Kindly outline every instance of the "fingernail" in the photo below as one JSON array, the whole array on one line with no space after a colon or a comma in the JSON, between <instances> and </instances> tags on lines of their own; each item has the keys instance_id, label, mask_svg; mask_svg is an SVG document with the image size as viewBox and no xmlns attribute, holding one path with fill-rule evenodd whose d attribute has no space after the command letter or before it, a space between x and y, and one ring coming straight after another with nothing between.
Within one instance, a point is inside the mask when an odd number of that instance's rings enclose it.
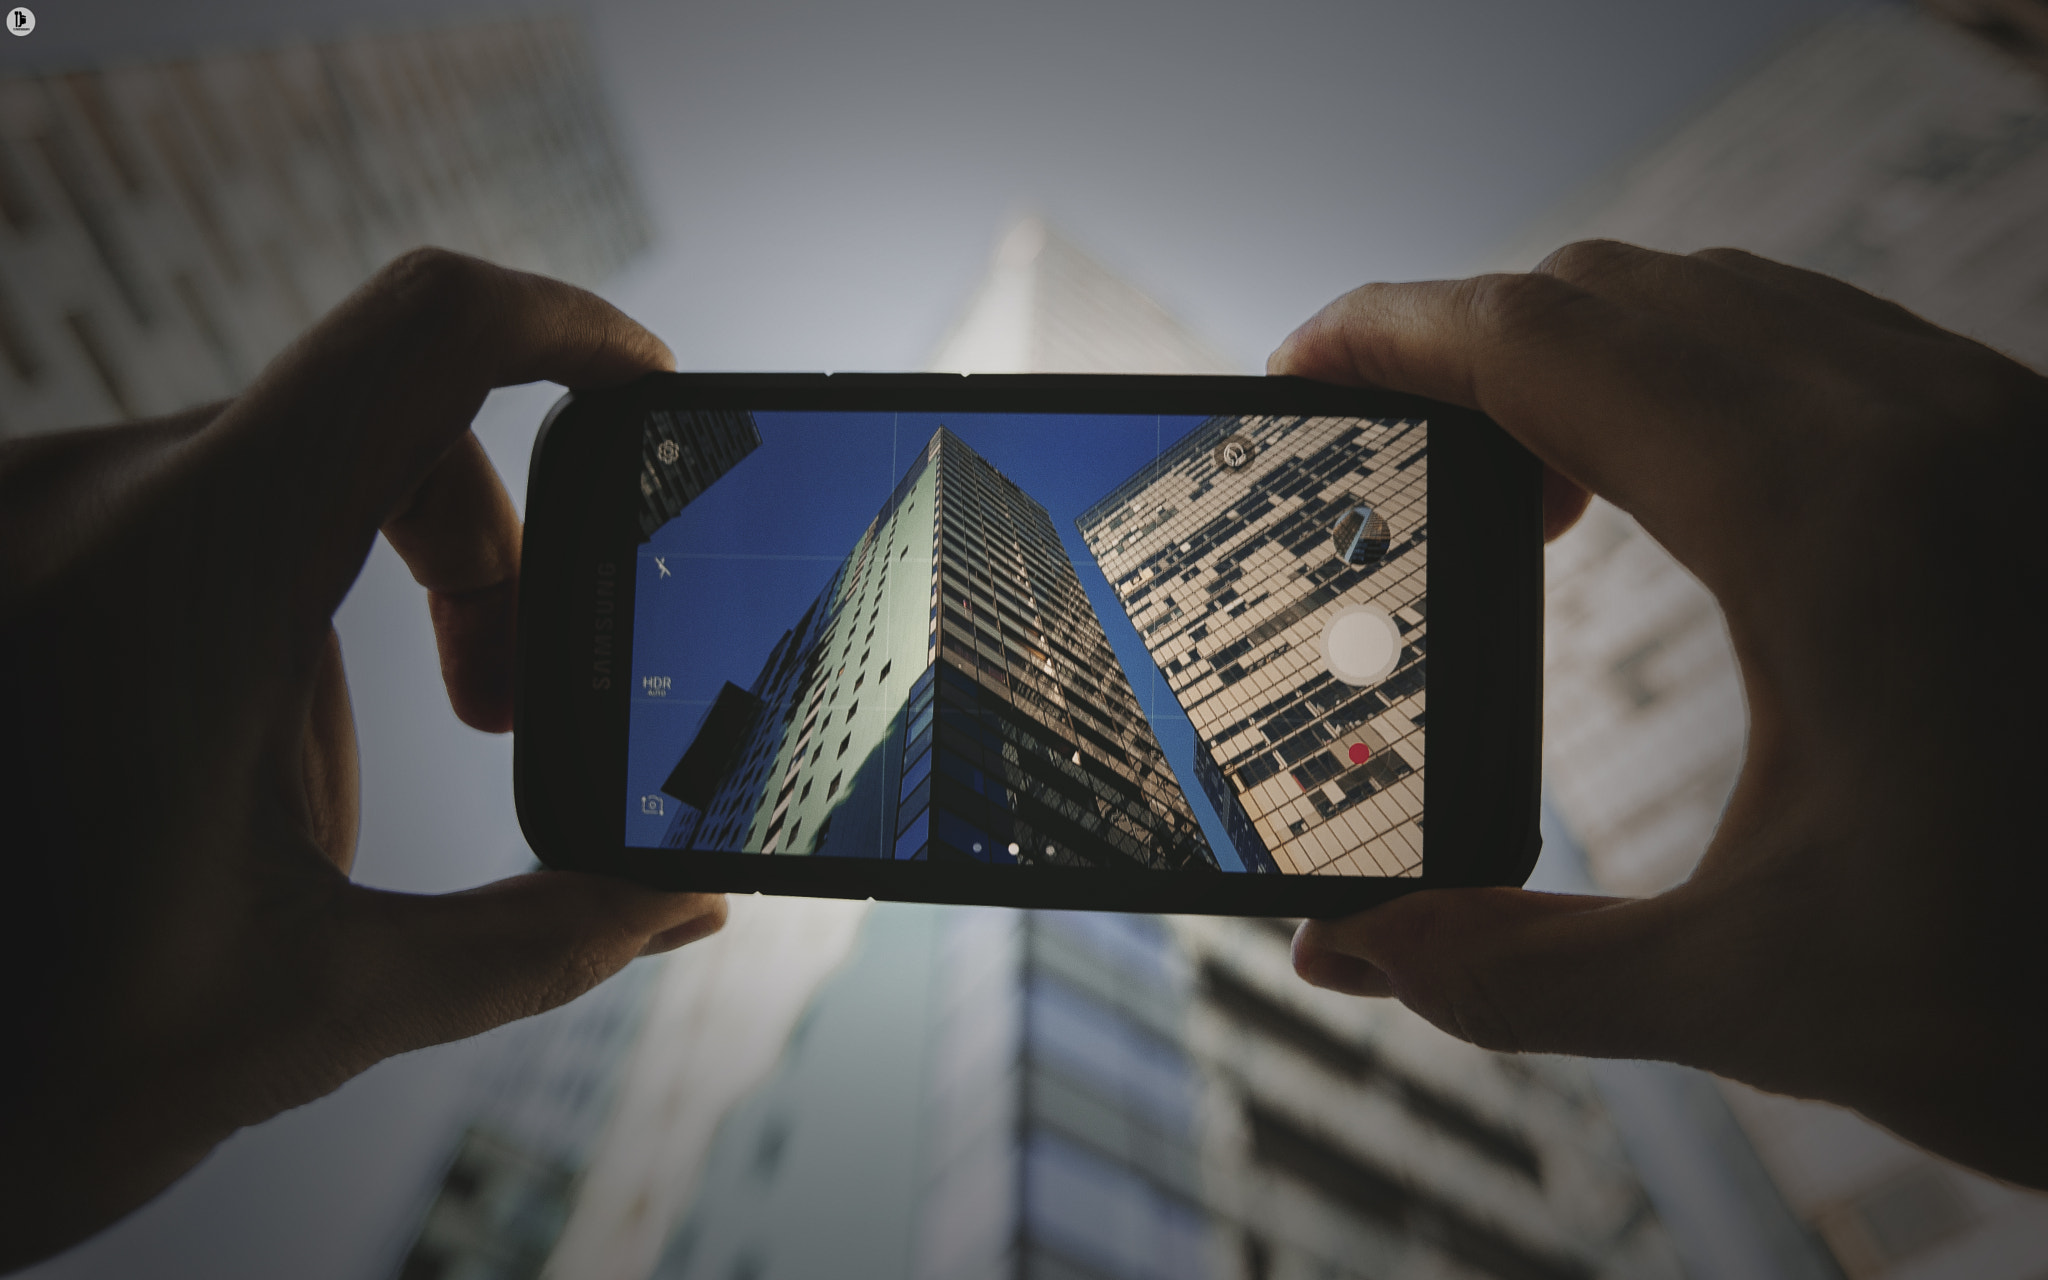
<instances>
[{"instance_id":1,"label":"fingernail","mask_svg":"<svg viewBox=\"0 0 2048 1280\"><path fill-rule=\"evenodd\" d=\"M1336 952L1303 948L1294 956L1297 974L1313 986L1361 997L1387 997L1393 994L1391 985L1383 971L1366 961Z\"/></svg>"},{"instance_id":2,"label":"fingernail","mask_svg":"<svg viewBox=\"0 0 2048 1280\"><path fill-rule=\"evenodd\" d=\"M644 945L639 955L645 957L673 951L715 933L723 924L722 916L716 911L707 911L683 923L655 935Z\"/></svg>"}]
</instances>

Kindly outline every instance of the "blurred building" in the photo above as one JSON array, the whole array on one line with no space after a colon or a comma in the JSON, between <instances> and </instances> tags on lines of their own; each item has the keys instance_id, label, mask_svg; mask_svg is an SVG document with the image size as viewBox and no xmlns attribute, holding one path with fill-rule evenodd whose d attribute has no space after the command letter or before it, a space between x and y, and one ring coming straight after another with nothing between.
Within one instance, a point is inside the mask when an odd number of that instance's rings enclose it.
<instances>
[{"instance_id":1,"label":"blurred building","mask_svg":"<svg viewBox=\"0 0 2048 1280\"><path fill-rule=\"evenodd\" d=\"M971 373L1063 372L1068 373L1232 374L1240 371L1143 293L1035 216L1018 219L1004 234L986 275L929 363L931 371Z\"/></svg>"},{"instance_id":2,"label":"blurred building","mask_svg":"<svg viewBox=\"0 0 2048 1280\"><path fill-rule=\"evenodd\" d=\"M700 1198L675 1231L654 1273L659 1278L916 1277L920 1280L1188 1280L1199 1277L1493 1276L1516 1280L1683 1275L1581 1070L1564 1060L1506 1058L1456 1044L1390 1009L1303 988L1287 964L1287 929L1260 922L881 905L874 910L849 965L820 991L767 1082L727 1118L711 1151Z\"/></svg>"},{"instance_id":3,"label":"blurred building","mask_svg":"<svg viewBox=\"0 0 2048 1280\"><path fill-rule=\"evenodd\" d=\"M1426 426L1417 422L1327 418L1217 417L1202 424L1079 517L1079 529L1196 734L1195 770L1248 870L1405 877L1422 873L1425 684Z\"/></svg>"},{"instance_id":4,"label":"blurred building","mask_svg":"<svg viewBox=\"0 0 2048 1280\"><path fill-rule=\"evenodd\" d=\"M527 1280L538 1275L567 1221L580 1175L612 1112L621 1067L639 1033L658 968L638 964L551 1015L512 1024L493 1033L487 1072L477 1087L475 1109L448 1160L420 1199L425 1211L398 1271L399 1280Z\"/></svg>"},{"instance_id":5,"label":"blurred building","mask_svg":"<svg viewBox=\"0 0 2048 1280\"><path fill-rule=\"evenodd\" d=\"M1910 8L1880 7L1821 27L1787 48L1630 165L1585 192L1484 266L1526 270L1559 243L1599 235L1679 252L1729 244L1846 279L2048 370L2048 85L1985 44ZM1624 513L1597 502L1582 524L1549 548L1545 726L1546 780L1600 887L1616 893L1649 894L1684 879L1711 838L1741 763L1746 728L1740 679L1722 616L1710 594ZM2048 1254L2048 1196L2020 1192L1927 1156L1846 1111L1725 1087L1726 1096L1781 1190L1849 1276L2034 1280ZM1933 8L1971 12L2022 35L2039 6L1958 1Z\"/></svg>"},{"instance_id":6,"label":"blurred building","mask_svg":"<svg viewBox=\"0 0 2048 1280\"><path fill-rule=\"evenodd\" d=\"M293 337L385 262L416 245L436 244L587 284L601 281L648 243L648 224L617 148L579 26L564 20L525 18L0 80L0 436L172 411L234 394Z\"/></svg>"},{"instance_id":7,"label":"blurred building","mask_svg":"<svg viewBox=\"0 0 2048 1280\"><path fill-rule=\"evenodd\" d=\"M897 1034L877 1013L925 978L913 972L909 989L861 983L848 977L848 958L873 903L835 899L779 899L742 895L731 898L729 923L719 934L656 961L636 962L655 971L645 1013L631 1047L613 1062L618 1084L609 1116L578 1175L570 1216L541 1274L549 1280L647 1280L678 1222L709 1191L707 1155L727 1116L750 1102L803 1038L822 982L856 981L867 1003L841 1006L883 1038ZM859 1205L857 1193L887 1194L893 1174L885 1147L876 1147L861 1180L815 1206L822 1222ZM837 1101L826 1109L851 1121L886 1111L891 1101L849 1070L835 1085ZM914 945L915 936L891 936Z\"/></svg>"},{"instance_id":8,"label":"blurred building","mask_svg":"<svg viewBox=\"0 0 2048 1280\"><path fill-rule=\"evenodd\" d=\"M750 690L726 684L663 789L684 802L663 842L675 847L1060 866L1213 867L1217 864L1044 508L943 426L927 443L821 594L770 654Z\"/></svg>"},{"instance_id":9,"label":"blurred building","mask_svg":"<svg viewBox=\"0 0 2048 1280\"><path fill-rule=\"evenodd\" d=\"M1932 13L1960 26L2005 55L2016 60L2040 75L2048 78L2048 9L2033 0L1921 0L1923 7Z\"/></svg>"}]
</instances>

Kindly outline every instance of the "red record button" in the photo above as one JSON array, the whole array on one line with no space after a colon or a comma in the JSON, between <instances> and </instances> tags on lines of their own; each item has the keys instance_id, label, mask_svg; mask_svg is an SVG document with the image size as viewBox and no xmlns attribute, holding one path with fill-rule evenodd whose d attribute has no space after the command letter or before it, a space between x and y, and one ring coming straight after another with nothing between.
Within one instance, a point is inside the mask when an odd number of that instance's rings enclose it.
<instances>
[{"instance_id":1,"label":"red record button","mask_svg":"<svg viewBox=\"0 0 2048 1280\"><path fill-rule=\"evenodd\" d=\"M1371 748L1363 742L1350 744L1348 753L1350 761L1355 764L1361 764L1368 760L1372 754Z\"/></svg>"}]
</instances>

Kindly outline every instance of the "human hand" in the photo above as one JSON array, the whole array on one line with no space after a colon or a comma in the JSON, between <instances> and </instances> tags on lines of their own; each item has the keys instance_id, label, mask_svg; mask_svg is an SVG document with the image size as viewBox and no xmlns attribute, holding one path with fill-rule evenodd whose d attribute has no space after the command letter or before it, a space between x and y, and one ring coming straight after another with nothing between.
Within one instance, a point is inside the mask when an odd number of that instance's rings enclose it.
<instances>
[{"instance_id":1,"label":"human hand","mask_svg":"<svg viewBox=\"0 0 2048 1280\"><path fill-rule=\"evenodd\" d=\"M570 1000L639 955L679 946L723 924L722 896L666 893L596 876L546 871L436 898L371 890L348 880L357 834L357 750L333 614L382 530L427 591L449 697L462 721L491 733L509 730L520 522L468 424L491 388L545 378L576 387L617 383L672 364L660 342L596 297L560 283L433 250L395 261L292 346L237 399L172 418L19 441L0 448L0 811L6 843L0 938L14 1035L0 1074L0 1271L25 1264L84 1238L162 1190L236 1129L324 1095L385 1056L473 1034Z\"/></svg>"},{"instance_id":2,"label":"human hand","mask_svg":"<svg viewBox=\"0 0 2048 1280\"><path fill-rule=\"evenodd\" d=\"M2048 449L2048 382L2005 357L1838 281L1727 249L1681 257L1597 241L1562 248L1532 274L1361 288L1329 305L1274 352L1268 371L1417 393L1486 411L1546 463L1549 536L1576 520L1590 489L1628 511L1714 593L1726 614L1751 718L1744 768L1716 833L1691 880L1655 898L1636 901L1494 889L1421 891L1345 920L1306 923L1295 938L1295 967L1310 983L1362 995L1394 995L1445 1030L1489 1048L1674 1060L1778 1092L1844 1103L1927 1148L2007 1179L2048 1187L2048 1036L2038 1010L2048 971L2039 918L2046 880L2038 806L2048 688L2034 611L2048 595L2048 542L2037 517Z\"/></svg>"}]
</instances>

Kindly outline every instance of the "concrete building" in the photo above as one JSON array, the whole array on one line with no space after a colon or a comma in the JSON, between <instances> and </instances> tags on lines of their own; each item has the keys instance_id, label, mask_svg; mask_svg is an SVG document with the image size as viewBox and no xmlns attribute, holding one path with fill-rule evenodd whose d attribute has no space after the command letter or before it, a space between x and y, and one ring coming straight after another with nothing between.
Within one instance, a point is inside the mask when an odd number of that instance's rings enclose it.
<instances>
[{"instance_id":1,"label":"concrete building","mask_svg":"<svg viewBox=\"0 0 2048 1280\"><path fill-rule=\"evenodd\" d=\"M821 594L777 645L748 689L726 684L663 789L683 802L662 841L671 847L1072 866L1211 867L1217 865L1044 508L943 427L927 442Z\"/></svg>"},{"instance_id":2,"label":"concrete building","mask_svg":"<svg viewBox=\"0 0 2048 1280\"><path fill-rule=\"evenodd\" d=\"M554 1014L513 1024L494 1032L487 1072L478 1083L475 1109L446 1163L419 1199L423 1210L397 1271L398 1280L532 1280L554 1248L572 1208L578 1183L613 1109L622 1065L639 1034L658 968L638 964Z\"/></svg>"},{"instance_id":3,"label":"concrete building","mask_svg":"<svg viewBox=\"0 0 2048 1280\"><path fill-rule=\"evenodd\" d=\"M1726 244L1836 275L2048 370L2048 88L1988 45L1910 8L1885 6L1830 23L1797 40L1632 163L1576 197L1481 267L1525 270L1562 242L1599 235L1679 252ZM1684 879L1711 837L1742 760L1746 723L1740 679L1723 618L1711 595L1623 512L1597 501L1581 525L1549 548L1545 729L1546 780L1565 821L1583 846L1595 886L1615 893L1650 894ZM2022 1192L1930 1157L1848 1112L1723 1084L1722 1091L1783 1194L1847 1276L2033 1280L2048 1252L2048 1196ZM1931 6L2019 40L2037 20L2025 6L1959 1Z\"/></svg>"},{"instance_id":4,"label":"concrete building","mask_svg":"<svg viewBox=\"0 0 2048 1280\"><path fill-rule=\"evenodd\" d=\"M579 26L560 19L520 19L200 55L174 60L0 79L0 436L169 412L234 394L294 336L388 260L413 247L433 243L586 284L600 282L648 244L648 223L615 143Z\"/></svg>"},{"instance_id":5,"label":"concrete building","mask_svg":"<svg viewBox=\"0 0 2048 1280\"><path fill-rule=\"evenodd\" d=\"M1421 875L1426 655L1426 425L1416 422L1313 418L1214 418L1191 432L1083 514L1077 526L1196 733L1196 772L1247 868L1293 873L1412 876Z\"/></svg>"},{"instance_id":6,"label":"concrete building","mask_svg":"<svg viewBox=\"0 0 2048 1280\"><path fill-rule=\"evenodd\" d=\"M672 1235L654 1274L664 1280L912 1276L918 1280L1386 1277L1675 1277L1683 1274L1582 1072L1562 1060L1504 1058L1442 1040L1385 1008L1304 989L1287 968L1286 931L1266 923L882 905L874 910L847 966L823 987L764 1085L728 1116L711 1148L700 1197Z\"/></svg>"}]
</instances>

